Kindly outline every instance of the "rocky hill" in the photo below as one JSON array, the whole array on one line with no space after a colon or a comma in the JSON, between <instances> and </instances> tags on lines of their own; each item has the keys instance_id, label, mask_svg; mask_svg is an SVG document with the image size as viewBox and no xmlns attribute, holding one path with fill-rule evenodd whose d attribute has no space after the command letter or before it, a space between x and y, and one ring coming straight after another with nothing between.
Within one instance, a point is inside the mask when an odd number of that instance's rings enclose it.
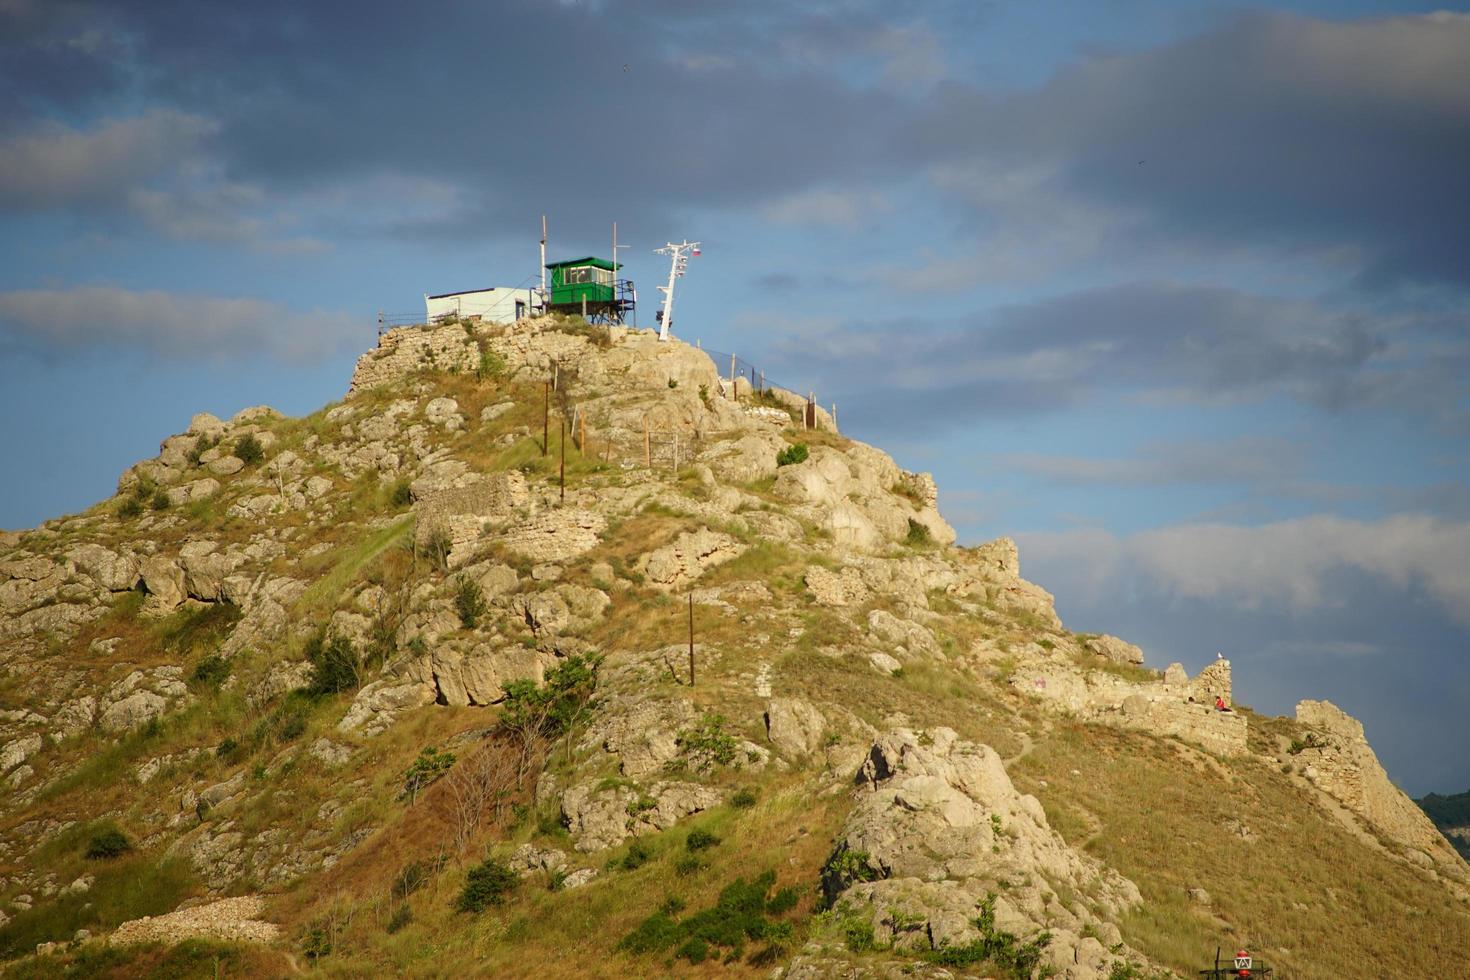
<instances>
[{"instance_id":1,"label":"rocky hill","mask_svg":"<svg viewBox=\"0 0 1470 980\"><path fill-rule=\"evenodd\" d=\"M0 538L0 950L15 976L711 975L1127 978L1194 975L1222 947L1248 946L1281 977L1470 975L1470 870L1428 819L1386 779L1358 723L1327 702L1302 701L1293 719L1261 717L1240 703L1228 660L1191 677L1119 638L1068 632L1044 589L1023 579L1011 540L961 547L937 508L934 481L837 432L825 412L808 429L798 397L728 382L700 350L641 333L546 317L507 328L470 323L392 330L359 361L346 399L301 420L256 407L225 421L204 414L119 478L117 496L83 513Z\"/></svg>"}]
</instances>

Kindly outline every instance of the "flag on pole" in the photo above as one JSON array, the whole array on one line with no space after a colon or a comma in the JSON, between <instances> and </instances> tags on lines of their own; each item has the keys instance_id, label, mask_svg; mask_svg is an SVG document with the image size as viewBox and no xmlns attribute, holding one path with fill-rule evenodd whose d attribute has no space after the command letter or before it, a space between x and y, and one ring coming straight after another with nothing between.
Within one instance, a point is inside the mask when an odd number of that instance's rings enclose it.
<instances>
[{"instance_id":1,"label":"flag on pole","mask_svg":"<svg viewBox=\"0 0 1470 980\"><path fill-rule=\"evenodd\" d=\"M697 257L701 255L701 249L696 248L691 251L692 256Z\"/></svg>"}]
</instances>

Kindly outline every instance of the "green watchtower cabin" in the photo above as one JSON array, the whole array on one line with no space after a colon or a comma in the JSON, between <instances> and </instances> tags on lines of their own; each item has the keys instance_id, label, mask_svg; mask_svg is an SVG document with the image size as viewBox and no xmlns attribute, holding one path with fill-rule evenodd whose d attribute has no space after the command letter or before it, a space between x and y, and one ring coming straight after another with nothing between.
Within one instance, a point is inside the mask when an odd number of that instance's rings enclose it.
<instances>
[{"instance_id":1,"label":"green watchtower cabin","mask_svg":"<svg viewBox=\"0 0 1470 980\"><path fill-rule=\"evenodd\" d=\"M549 297L547 307L551 311L569 314L585 313L591 322L623 323L627 313L635 308L636 292L631 281L617 279L620 264L596 257L589 256L581 258L547 264Z\"/></svg>"}]
</instances>

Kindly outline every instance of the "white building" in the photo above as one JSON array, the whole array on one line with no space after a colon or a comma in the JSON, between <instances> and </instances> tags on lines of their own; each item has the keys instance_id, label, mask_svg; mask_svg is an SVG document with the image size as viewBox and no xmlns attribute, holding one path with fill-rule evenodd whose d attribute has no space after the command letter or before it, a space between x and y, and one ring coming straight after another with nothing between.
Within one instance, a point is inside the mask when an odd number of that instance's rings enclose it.
<instances>
[{"instance_id":1,"label":"white building","mask_svg":"<svg viewBox=\"0 0 1470 980\"><path fill-rule=\"evenodd\" d=\"M537 307L534 290L508 287L493 287L484 289L425 296L427 322L431 323L448 316L479 317L486 322L509 323L531 314Z\"/></svg>"}]
</instances>

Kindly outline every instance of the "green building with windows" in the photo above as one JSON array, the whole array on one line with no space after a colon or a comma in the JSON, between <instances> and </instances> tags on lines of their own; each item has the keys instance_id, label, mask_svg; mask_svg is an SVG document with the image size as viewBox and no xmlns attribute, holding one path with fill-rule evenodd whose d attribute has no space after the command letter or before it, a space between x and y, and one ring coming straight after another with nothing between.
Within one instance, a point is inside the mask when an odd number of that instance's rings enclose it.
<instances>
[{"instance_id":1,"label":"green building with windows","mask_svg":"<svg viewBox=\"0 0 1470 980\"><path fill-rule=\"evenodd\" d=\"M548 310L570 314L585 313L592 322L622 323L635 307L636 295L631 281L618 279L619 264L596 257L587 257L547 264L549 297Z\"/></svg>"}]
</instances>

